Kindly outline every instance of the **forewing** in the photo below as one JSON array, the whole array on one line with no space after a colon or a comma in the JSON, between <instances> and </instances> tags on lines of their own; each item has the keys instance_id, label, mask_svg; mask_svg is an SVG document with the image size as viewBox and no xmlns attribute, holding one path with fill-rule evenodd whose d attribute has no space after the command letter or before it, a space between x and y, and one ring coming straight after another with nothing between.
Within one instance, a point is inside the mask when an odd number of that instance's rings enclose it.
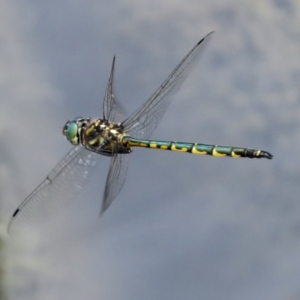
<instances>
[{"instance_id":1,"label":"forewing","mask_svg":"<svg viewBox=\"0 0 300 300\"><path fill-rule=\"evenodd\" d=\"M102 205L100 215L107 209L115 198L116 198L123 186L127 175L129 160L129 154L114 154L111 159L109 171L106 182L105 188Z\"/></svg>"},{"instance_id":2,"label":"forewing","mask_svg":"<svg viewBox=\"0 0 300 300\"><path fill-rule=\"evenodd\" d=\"M179 89L181 85L190 73L191 69L195 66L195 62L199 56L204 44L214 32L211 32L198 42L183 59L177 66L169 76L150 98L146 102L142 107L125 120L122 124L128 134L136 138L146 139L149 138L155 129L169 105L171 101L171 96L175 94Z\"/></svg>"},{"instance_id":3,"label":"forewing","mask_svg":"<svg viewBox=\"0 0 300 300\"><path fill-rule=\"evenodd\" d=\"M103 104L103 111L104 119L109 120L107 121L115 123L119 122L124 118L125 114L125 110L120 103L116 100L114 92L113 83L114 77L115 57L114 55L110 76L106 89Z\"/></svg>"},{"instance_id":4,"label":"forewing","mask_svg":"<svg viewBox=\"0 0 300 300\"><path fill-rule=\"evenodd\" d=\"M91 152L80 146L76 146L64 157L41 184L24 200L12 216L8 226L8 233L11 234L24 226L41 224L47 217L59 211L68 205L78 193L92 173L100 157L98 154Z\"/></svg>"}]
</instances>

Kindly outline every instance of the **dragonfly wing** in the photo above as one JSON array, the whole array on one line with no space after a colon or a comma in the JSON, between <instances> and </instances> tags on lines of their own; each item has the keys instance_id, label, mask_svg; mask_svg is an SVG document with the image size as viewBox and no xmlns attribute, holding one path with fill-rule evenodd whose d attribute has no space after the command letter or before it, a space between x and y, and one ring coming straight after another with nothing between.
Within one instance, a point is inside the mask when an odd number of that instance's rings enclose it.
<instances>
[{"instance_id":1,"label":"dragonfly wing","mask_svg":"<svg viewBox=\"0 0 300 300\"><path fill-rule=\"evenodd\" d=\"M120 120L124 119L125 114L125 110L120 103L116 100L114 92L113 83L114 77L115 57L116 56L114 56L110 75L108 83L106 88L105 95L103 103L103 111L104 119L109 120L107 121L115 123L118 121L122 121Z\"/></svg>"},{"instance_id":2,"label":"dragonfly wing","mask_svg":"<svg viewBox=\"0 0 300 300\"><path fill-rule=\"evenodd\" d=\"M127 154L114 154L111 159L109 171L106 182L105 188L102 205L100 215L107 209L119 193L123 186L127 175L129 160L129 155Z\"/></svg>"},{"instance_id":3,"label":"dragonfly wing","mask_svg":"<svg viewBox=\"0 0 300 300\"><path fill-rule=\"evenodd\" d=\"M100 155L89 151L81 146L76 146L64 157L41 184L22 202L13 215L8 226L8 233L10 234L27 225L37 225L44 221L47 216L59 211L70 203L77 194L82 188L94 169L99 159Z\"/></svg>"},{"instance_id":4,"label":"dragonfly wing","mask_svg":"<svg viewBox=\"0 0 300 300\"><path fill-rule=\"evenodd\" d=\"M199 54L203 48L202 47L212 34L214 32L211 32L199 41L190 51L177 66L169 76L155 92L146 102L143 106L124 121L122 123L128 134L136 138L146 139L149 138L155 129L169 105L171 101L170 97L178 91L181 85L190 73L191 69L194 67L196 59L199 57Z\"/></svg>"}]
</instances>

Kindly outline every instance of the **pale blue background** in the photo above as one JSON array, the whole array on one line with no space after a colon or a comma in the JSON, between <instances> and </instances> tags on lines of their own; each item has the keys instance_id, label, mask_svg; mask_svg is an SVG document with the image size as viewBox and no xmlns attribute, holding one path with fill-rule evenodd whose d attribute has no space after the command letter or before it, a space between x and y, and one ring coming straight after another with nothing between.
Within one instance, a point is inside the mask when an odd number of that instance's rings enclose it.
<instances>
[{"instance_id":1,"label":"pale blue background","mask_svg":"<svg viewBox=\"0 0 300 300\"><path fill-rule=\"evenodd\" d=\"M0 160L1 216L3 221L1 234L6 243L6 251L1 260L6 272L5 283L10 299L94 299L151 300L155 299L292 300L300 299L300 160L300 2L296 0L263 1L259 0L168 0L116 1L86 0L60 1L0 0ZM100 117L104 92L113 57L116 53L116 94L129 113L146 100L196 42L211 30L216 31L194 72L183 86L153 136L158 139L242 146L267 150L274 154L274 160L226 159L138 149L132 153L128 177L122 192L102 218L98 218L108 163L107 158L102 158L97 172L73 206L54 218L53 222L31 231L25 230L17 239L6 236L6 227L10 216L18 205L40 182L71 147L62 136L61 130L66 120L78 116Z\"/></svg>"}]
</instances>

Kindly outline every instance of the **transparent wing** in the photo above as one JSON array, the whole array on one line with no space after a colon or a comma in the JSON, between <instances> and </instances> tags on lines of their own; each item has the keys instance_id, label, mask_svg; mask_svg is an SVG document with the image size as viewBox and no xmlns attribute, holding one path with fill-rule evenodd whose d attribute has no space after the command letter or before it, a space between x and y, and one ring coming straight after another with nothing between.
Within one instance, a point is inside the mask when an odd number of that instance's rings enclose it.
<instances>
[{"instance_id":1,"label":"transparent wing","mask_svg":"<svg viewBox=\"0 0 300 300\"><path fill-rule=\"evenodd\" d=\"M114 56L110 75L108 83L106 88L105 95L103 103L103 111L104 119L109 120L107 121L115 123L119 122L124 118L125 114L125 110L120 103L116 100L113 89L114 70L115 62L115 56Z\"/></svg>"},{"instance_id":2,"label":"transparent wing","mask_svg":"<svg viewBox=\"0 0 300 300\"><path fill-rule=\"evenodd\" d=\"M50 215L61 210L68 205L82 188L94 169L100 157L98 154L91 152L80 146L76 146L64 157L41 184L22 202L13 215L8 226L8 233L11 234L15 232L22 227L30 225L38 225Z\"/></svg>"},{"instance_id":3,"label":"transparent wing","mask_svg":"<svg viewBox=\"0 0 300 300\"><path fill-rule=\"evenodd\" d=\"M136 138L149 138L155 129L169 105L171 101L170 97L176 93L185 79L186 79L195 63L196 60L199 56L200 50L204 47L202 47L212 34L214 32L211 32L198 42L183 59L164 82L139 110L138 110L124 121L122 123L127 133Z\"/></svg>"},{"instance_id":4,"label":"transparent wing","mask_svg":"<svg viewBox=\"0 0 300 300\"><path fill-rule=\"evenodd\" d=\"M109 171L106 182L103 200L100 215L107 209L119 193L123 186L127 175L129 160L129 155L127 154L116 154L112 156Z\"/></svg>"}]
</instances>

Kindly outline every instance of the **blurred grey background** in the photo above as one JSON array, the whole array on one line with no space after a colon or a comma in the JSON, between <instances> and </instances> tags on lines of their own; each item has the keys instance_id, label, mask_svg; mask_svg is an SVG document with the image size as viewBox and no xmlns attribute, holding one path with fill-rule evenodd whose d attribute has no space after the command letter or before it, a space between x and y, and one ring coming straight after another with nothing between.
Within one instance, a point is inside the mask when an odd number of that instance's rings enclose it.
<instances>
[{"instance_id":1,"label":"blurred grey background","mask_svg":"<svg viewBox=\"0 0 300 300\"><path fill-rule=\"evenodd\" d=\"M261 1L257 0L144 0L138 1L78 0L68 1L0 0L0 147L1 237L5 247L1 256L4 285L9 299L120 299L124 300L183 299L247 299L300 300L300 158L300 2L296 0ZM46 176L71 147L60 133L65 122L77 116L101 117L103 98L113 56L117 54L115 83L117 96L130 113L143 103L162 82L190 49L210 30L217 31L207 46L198 65L183 86L152 137L158 139L250 147L270 151L274 156L273 161L263 160L217 158L136 148L132 154L127 181L121 193L101 219L99 219L100 203L108 167L108 159L103 158L96 173L83 192L69 209L56 216L51 224L43 224L34 230L24 230L19 237L7 237L6 227L12 213L21 202Z\"/></svg>"}]
</instances>

